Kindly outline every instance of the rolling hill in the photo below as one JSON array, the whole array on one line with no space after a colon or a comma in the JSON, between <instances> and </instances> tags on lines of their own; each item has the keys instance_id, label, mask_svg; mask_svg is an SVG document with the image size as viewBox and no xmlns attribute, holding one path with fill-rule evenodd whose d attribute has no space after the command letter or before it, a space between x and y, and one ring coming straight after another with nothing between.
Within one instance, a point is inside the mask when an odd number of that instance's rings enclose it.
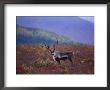
<instances>
[{"instance_id":1,"label":"rolling hill","mask_svg":"<svg viewBox=\"0 0 110 90\"><path fill-rule=\"evenodd\" d=\"M65 44L72 44L77 42L73 41L69 38L65 36L58 34L54 32L48 31L38 28L33 28L25 27L17 25L16 30L16 43L17 45L24 44L50 44L48 45L53 44L55 44L57 41L58 39L58 43Z\"/></svg>"}]
</instances>

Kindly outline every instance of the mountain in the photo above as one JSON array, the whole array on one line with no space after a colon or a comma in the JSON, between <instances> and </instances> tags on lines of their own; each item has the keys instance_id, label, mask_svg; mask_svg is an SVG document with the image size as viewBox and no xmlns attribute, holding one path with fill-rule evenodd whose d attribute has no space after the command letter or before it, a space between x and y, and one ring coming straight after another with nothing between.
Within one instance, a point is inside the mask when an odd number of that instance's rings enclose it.
<instances>
[{"instance_id":1,"label":"mountain","mask_svg":"<svg viewBox=\"0 0 110 90\"><path fill-rule=\"evenodd\" d=\"M58 43L65 44L72 44L77 42L74 42L69 38L65 36L57 34L57 33L49 31L47 31L43 29L37 28L33 28L25 27L17 25L16 30L16 36L17 34L16 39L16 43L17 45L24 44L50 44L48 45L52 44L56 44L58 39Z\"/></svg>"},{"instance_id":2,"label":"mountain","mask_svg":"<svg viewBox=\"0 0 110 90\"><path fill-rule=\"evenodd\" d=\"M90 44L94 45L94 23L92 22L90 22L77 16L17 16L17 24L20 25L25 26L23 27L39 28L45 29L49 31L50 32L58 33L59 34L70 38L74 41L75 41L86 44ZM85 16L85 18L87 17L91 17L89 16Z\"/></svg>"}]
</instances>

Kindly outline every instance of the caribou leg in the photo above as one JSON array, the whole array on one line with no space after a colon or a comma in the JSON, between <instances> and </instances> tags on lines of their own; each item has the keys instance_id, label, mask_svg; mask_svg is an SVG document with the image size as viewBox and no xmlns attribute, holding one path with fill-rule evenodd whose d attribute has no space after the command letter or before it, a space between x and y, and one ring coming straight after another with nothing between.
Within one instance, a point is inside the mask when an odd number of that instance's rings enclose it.
<instances>
[{"instance_id":1,"label":"caribou leg","mask_svg":"<svg viewBox=\"0 0 110 90\"><path fill-rule=\"evenodd\" d=\"M61 64L59 59L57 58L54 59L56 60L58 64Z\"/></svg>"},{"instance_id":2,"label":"caribou leg","mask_svg":"<svg viewBox=\"0 0 110 90\"><path fill-rule=\"evenodd\" d=\"M58 64L61 64L60 61L61 60L56 60Z\"/></svg>"},{"instance_id":3,"label":"caribou leg","mask_svg":"<svg viewBox=\"0 0 110 90\"><path fill-rule=\"evenodd\" d=\"M73 62L71 58L69 58L69 60L73 65Z\"/></svg>"}]
</instances>

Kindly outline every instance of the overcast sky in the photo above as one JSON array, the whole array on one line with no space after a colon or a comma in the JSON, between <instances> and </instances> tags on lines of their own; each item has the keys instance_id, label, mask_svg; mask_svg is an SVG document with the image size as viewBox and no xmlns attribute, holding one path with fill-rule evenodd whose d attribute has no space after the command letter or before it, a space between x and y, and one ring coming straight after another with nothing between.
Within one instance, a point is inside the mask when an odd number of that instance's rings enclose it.
<instances>
[{"instance_id":1,"label":"overcast sky","mask_svg":"<svg viewBox=\"0 0 110 90\"><path fill-rule=\"evenodd\" d=\"M79 18L86 20L90 22L94 23L94 17L93 16L89 17L83 16L79 16Z\"/></svg>"}]
</instances>

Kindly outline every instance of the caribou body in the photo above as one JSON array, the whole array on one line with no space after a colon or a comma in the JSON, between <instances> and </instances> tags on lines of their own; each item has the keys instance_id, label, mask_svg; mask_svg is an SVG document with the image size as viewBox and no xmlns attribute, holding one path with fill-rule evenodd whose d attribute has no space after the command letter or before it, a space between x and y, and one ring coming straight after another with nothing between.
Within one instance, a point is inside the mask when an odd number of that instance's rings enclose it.
<instances>
[{"instance_id":1,"label":"caribou body","mask_svg":"<svg viewBox=\"0 0 110 90\"><path fill-rule=\"evenodd\" d=\"M60 61L63 60L68 60L72 63L73 63L72 58L74 58L74 52L69 52L65 51L67 52L57 51L55 50L55 46L54 44L54 49L52 51L49 46L46 46L50 53L53 57L53 60L58 62L60 65Z\"/></svg>"}]
</instances>

